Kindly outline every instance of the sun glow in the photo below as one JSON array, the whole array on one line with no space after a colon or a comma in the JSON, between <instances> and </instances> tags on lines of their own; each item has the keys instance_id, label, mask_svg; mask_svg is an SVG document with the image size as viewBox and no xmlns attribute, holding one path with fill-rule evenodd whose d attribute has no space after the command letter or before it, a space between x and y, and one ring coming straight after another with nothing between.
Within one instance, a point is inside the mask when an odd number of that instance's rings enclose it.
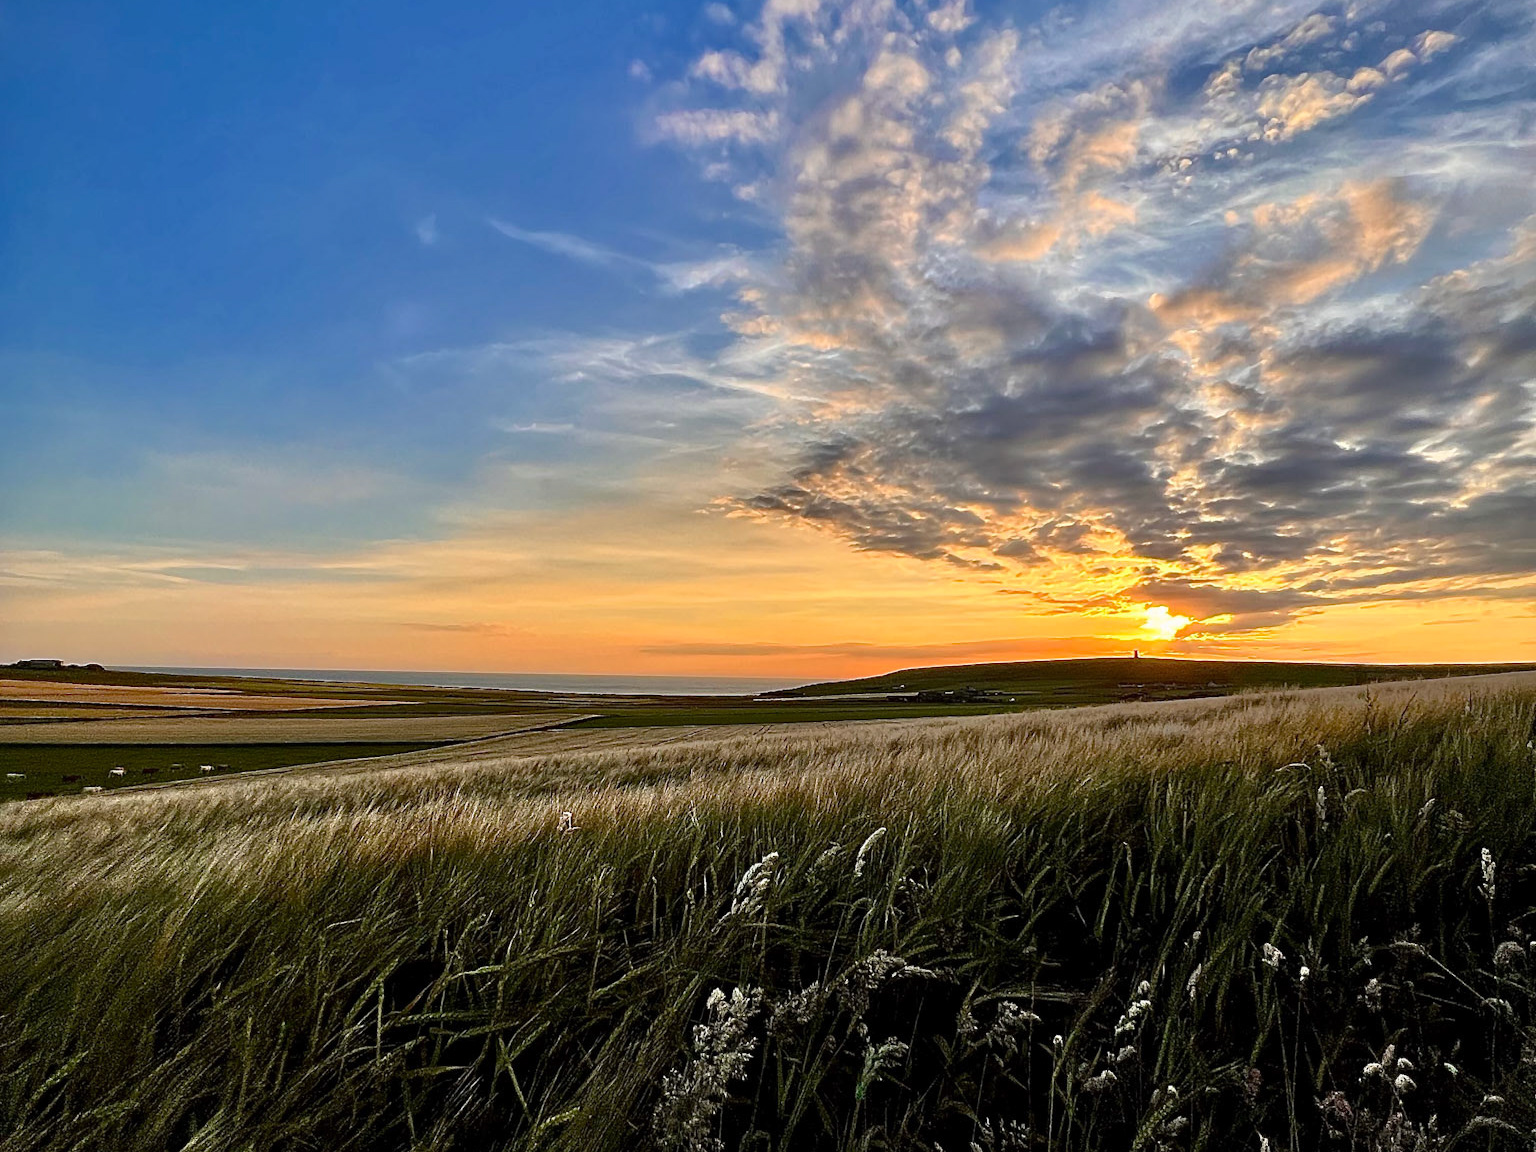
<instances>
[{"instance_id":1,"label":"sun glow","mask_svg":"<svg viewBox=\"0 0 1536 1152\"><path fill-rule=\"evenodd\" d=\"M1173 640L1178 634L1179 630L1191 622L1189 617L1173 614L1168 607L1160 605L1150 605L1145 608L1145 619L1141 627L1144 632L1154 639L1163 640Z\"/></svg>"}]
</instances>

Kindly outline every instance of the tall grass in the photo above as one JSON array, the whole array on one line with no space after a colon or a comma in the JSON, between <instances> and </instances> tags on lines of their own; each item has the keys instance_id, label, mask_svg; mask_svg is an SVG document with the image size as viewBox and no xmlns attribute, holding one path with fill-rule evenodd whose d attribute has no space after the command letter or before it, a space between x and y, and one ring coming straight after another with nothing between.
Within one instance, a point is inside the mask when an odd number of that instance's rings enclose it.
<instances>
[{"instance_id":1,"label":"tall grass","mask_svg":"<svg viewBox=\"0 0 1536 1152\"><path fill-rule=\"evenodd\" d=\"M890 725L514 761L412 766L338 778L299 776L164 793L51 800L0 807L0 1144L4 1149L881 1149L1530 1149L1536 1124L1532 898L1536 865L1536 675Z\"/></svg>"}]
</instances>

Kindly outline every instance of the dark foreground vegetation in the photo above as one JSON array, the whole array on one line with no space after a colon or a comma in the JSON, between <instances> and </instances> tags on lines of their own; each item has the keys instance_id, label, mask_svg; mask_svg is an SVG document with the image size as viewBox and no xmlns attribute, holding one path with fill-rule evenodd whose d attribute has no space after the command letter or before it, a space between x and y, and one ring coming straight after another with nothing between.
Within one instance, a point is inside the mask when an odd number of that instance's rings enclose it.
<instances>
[{"instance_id":1,"label":"dark foreground vegetation","mask_svg":"<svg viewBox=\"0 0 1536 1152\"><path fill-rule=\"evenodd\" d=\"M982 1149L1531 1149L1536 1126L1536 676L927 722L827 736L700 743L491 766L414 768L339 779L290 778L182 792L52 800L0 808L0 1149L171 1149Z\"/></svg>"}]
</instances>

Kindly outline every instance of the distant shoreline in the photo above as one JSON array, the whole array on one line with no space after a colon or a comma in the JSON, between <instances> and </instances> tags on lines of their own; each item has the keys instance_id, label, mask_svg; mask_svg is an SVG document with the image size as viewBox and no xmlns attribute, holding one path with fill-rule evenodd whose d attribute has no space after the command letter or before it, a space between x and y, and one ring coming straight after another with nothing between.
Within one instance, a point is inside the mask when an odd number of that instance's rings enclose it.
<instances>
[{"instance_id":1,"label":"distant shoreline","mask_svg":"<svg viewBox=\"0 0 1536 1152\"><path fill-rule=\"evenodd\" d=\"M328 682L352 682L450 688L470 688L625 695L745 696L804 685L807 680L765 677L731 677L448 672L432 671L143 666L110 666L110 670L181 675L224 676Z\"/></svg>"}]
</instances>

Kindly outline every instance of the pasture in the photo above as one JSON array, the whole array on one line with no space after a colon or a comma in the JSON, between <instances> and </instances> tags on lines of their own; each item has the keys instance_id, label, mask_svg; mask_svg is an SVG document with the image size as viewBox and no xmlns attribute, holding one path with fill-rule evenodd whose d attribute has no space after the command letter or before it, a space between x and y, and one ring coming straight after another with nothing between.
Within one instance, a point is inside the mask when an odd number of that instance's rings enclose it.
<instances>
[{"instance_id":1,"label":"pasture","mask_svg":"<svg viewBox=\"0 0 1536 1152\"><path fill-rule=\"evenodd\" d=\"M1536 1120L1533 919L1536 891L1536 675L1512 675L964 718L762 729L721 739L697 728L674 740L626 748L622 730L542 734L614 740L606 747L532 754L515 737L355 767L0 807L0 1148L942 1149L1527 1149Z\"/></svg>"}]
</instances>

